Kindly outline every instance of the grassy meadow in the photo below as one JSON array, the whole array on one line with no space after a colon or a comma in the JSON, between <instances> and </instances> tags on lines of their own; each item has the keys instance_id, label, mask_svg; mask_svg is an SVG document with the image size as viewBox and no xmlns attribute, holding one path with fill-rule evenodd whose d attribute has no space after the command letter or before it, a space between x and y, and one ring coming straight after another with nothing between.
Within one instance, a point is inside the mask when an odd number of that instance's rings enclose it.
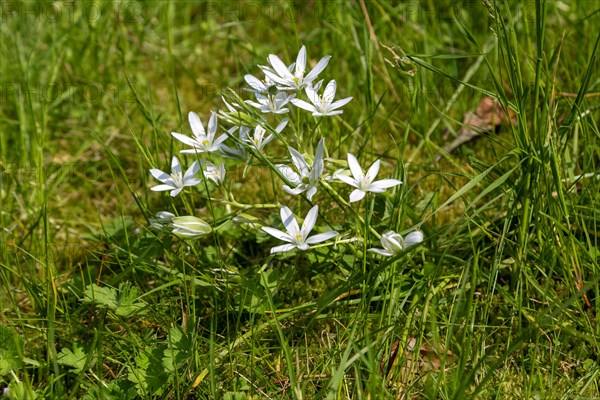
<instances>
[{"instance_id":1,"label":"grassy meadow","mask_svg":"<svg viewBox=\"0 0 600 400\"><path fill-rule=\"evenodd\" d=\"M0 2L0 398L17 399L600 399L600 72L600 1L491 0L169 1L14 1ZM295 104L312 99L305 89L288 92L287 113L266 113L244 101L255 99L245 75L286 74L275 67L274 54L289 67L305 45L307 74L324 56L332 56L314 82L319 96L332 79L337 83L336 100L352 97L337 115L315 116ZM227 135L224 143L244 156L224 157L223 150L181 154L187 147L172 132L192 137L188 114L195 111L209 132L211 112L217 116L216 136ZM224 165L226 177L197 172L200 183L186 186L177 196L150 189L161 183L151 169L169 172L175 155L183 169ZM355 155L363 172L380 159L378 178L403 181L355 202L358 189L345 182L357 177L348 153ZM312 234L325 239L316 244L289 227L284 206L307 226L315 206L319 206ZM244 129L256 133L260 124L273 139L262 147L238 134ZM389 230L403 236L422 231L421 243L390 246ZM268 229L288 230L291 251L270 252L284 243ZM313 176L297 170L299 156L305 160ZM288 188L311 187L300 194L290 194Z\"/></svg>"}]
</instances>

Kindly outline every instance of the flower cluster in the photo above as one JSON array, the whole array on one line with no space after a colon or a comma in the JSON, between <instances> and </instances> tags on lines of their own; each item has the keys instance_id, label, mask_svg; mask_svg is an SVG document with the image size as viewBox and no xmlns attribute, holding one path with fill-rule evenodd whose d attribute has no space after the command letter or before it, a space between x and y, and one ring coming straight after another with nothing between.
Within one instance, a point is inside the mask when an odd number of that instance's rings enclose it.
<instances>
[{"instance_id":1,"label":"flower cluster","mask_svg":"<svg viewBox=\"0 0 600 400\"><path fill-rule=\"evenodd\" d=\"M264 114L273 114L273 118L288 113L290 105L309 112L315 117L337 116L343 113L342 107L351 101L352 97L335 100L337 85L335 80L330 80L321 92L324 80L316 81L328 64L332 56L324 56L308 72L306 48L302 46L294 63L287 65L277 55L268 55L268 65L259 67L265 76L262 80L248 73L244 78L249 86L246 90L253 95L254 99L229 103L223 98L227 111L211 112L206 130L199 116L194 112L189 112L188 118L192 136L176 132L171 133L172 137L188 147L179 152L193 155L197 158L184 173L178 158L173 155L170 174L154 168L149 171L161 184L152 187L152 191L170 191L170 196L175 197L187 187L195 187L203 180L195 176L202 170L202 177L226 191L226 171L224 163L213 164L215 156L248 162L254 156L261 162L267 160L266 147L278 137L285 141L288 118L281 119L274 128L263 119L255 120L245 112L255 108ZM359 202L369 193L380 193L403 183L397 179L375 180L380 170L380 160L376 160L365 173L353 153L347 153L348 171L339 170L328 178L324 178L326 146L325 139L320 137L314 153L302 153L299 149L288 146L290 163L269 164L282 179L281 189L291 195L303 195L311 203L321 184L321 180L340 181L354 188L349 197L349 203ZM319 207L315 204L306 215L301 227L296 217L287 206L280 207L280 215L285 231L262 225L262 231L286 243L271 248L270 253L286 252L293 249L306 250L311 246L336 237L339 233L333 230L309 236L317 222ZM193 216L177 216L163 210L150 220L151 227L157 230L168 231L183 239L195 239L213 231L208 223ZM404 238L393 232L384 233L381 240L384 249L368 249L373 252L386 256L391 256L422 240L422 234L417 231ZM236 125L217 136L220 115L226 121Z\"/></svg>"},{"instance_id":2,"label":"flower cluster","mask_svg":"<svg viewBox=\"0 0 600 400\"><path fill-rule=\"evenodd\" d=\"M311 112L316 117L337 115L344 112L338 109L348 103L352 97L334 101L337 86L335 80L331 80L326 87L322 96L317 95L323 81L315 82L318 76L328 64L331 56L322 57L312 70L306 74L306 47L302 46L295 62L287 66L278 56L271 54L268 58L269 66L260 66L265 76L264 81L250 74L245 76L245 81L252 87L247 90L255 94L256 101L249 100L245 102L265 113L283 114L290 111L286 106L290 103L298 107ZM296 97L303 89L310 103Z\"/></svg>"}]
</instances>

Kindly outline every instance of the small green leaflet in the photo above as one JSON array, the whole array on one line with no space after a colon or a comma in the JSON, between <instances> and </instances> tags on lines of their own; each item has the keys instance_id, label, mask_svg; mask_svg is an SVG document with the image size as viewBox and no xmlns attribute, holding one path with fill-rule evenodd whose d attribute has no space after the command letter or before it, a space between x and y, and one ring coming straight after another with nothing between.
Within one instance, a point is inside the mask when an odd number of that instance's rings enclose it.
<instances>
[{"instance_id":1,"label":"small green leaflet","mask_svg":"<svg viewBox=\"0 0 600 400\"><path fill-rule=\"evenodd\" d=\"M67 348L63 348L59 354L57 361L59 364L67 366L73 368L72 372L78 374L84 371L87 359L87 355L80 346L74 345L73 350Z\"/></svg>"},{"instance_id":2,"label":"small green leaflet","mask_svg":"<svg viewBox=\"0 0 600 400\"><path fill-rule=\"evenodd\" d=\"M102 287L95 284L88 285L84 292L84 302L91 302L96 304L101 307L107 308L115 312L116 316L129 317L136 315L142 315L147 312L146 303L138 299L139 291L137 287L131 287L130 281L120 284L118 289L107 287Z\"/></svg>"},{"instance_id":3,"label":"small green leaflet","mask_svg":"<svg viewBox=\"0 0 600 400\"><path fill-rule=\"evenodd\" d=\"M23 360L22 353L23 355L23 340L14 328L7 326L0 326L0 376L9 374L11 370L16 371L20 368Z\"/></svg>"}]
</instances>

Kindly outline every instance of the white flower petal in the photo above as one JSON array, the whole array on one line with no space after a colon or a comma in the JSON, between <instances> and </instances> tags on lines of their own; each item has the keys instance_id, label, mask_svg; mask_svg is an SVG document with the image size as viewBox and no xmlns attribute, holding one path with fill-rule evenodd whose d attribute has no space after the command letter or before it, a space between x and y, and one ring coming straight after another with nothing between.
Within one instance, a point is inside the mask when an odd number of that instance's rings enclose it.
<instances>
[{"instance_id":1,"label":"white flower petal","mask_svg":"<svg viewBox=\"0 0 600 400\"><path fill-rule=\"evenodd\" d=\"M318 215L318 205L315 205L315 206L311 208L307 214L307 215L304 220L301 232L302 232L303 237L305 240L308 236L308 235L313 228L316 222Z\"/></svg>"},{"instance_id":2,"label":"white flower petal","mask_svg":"<svg viewBox=\"0 0 600 400\"><path fill-rule=\"evenodd\" d=\"M212 146L210 147L219 147L221 143L225 141L228 138L226 134L222 134L222 135L217 138L217 139L212 142Z\"/></svg>"},{"instance_id":3,"label":"white flower petal","mask_svg":"<svg viewBox=\"0 0 600 400\"><path fill-rule=\"evenodd\" d=\"M336 88L336 82L335 80L331 80L327 85L324 90L322 99L328 103L332 103L334 98L335 98Z\"/></svg>"},{"instance_id":4,"label":"white flower petal","mask_svg":"<svg viewBox=\"0 0 600 400\"><path fill-rule=\"evenodd\" d=\"M280 76L277 77L286 78L292 78L291 74L287 67L281 60L278 56L272 54L268 56L268 60L271 65L276 73ZM268 76L275 80L274 78L269 75ZM266 74L267 76L266 71L265 70L265 76Z\"/></svg>"},{"instance_id":5,"label":"white flower petal","mask_svg":"<svg viewBox=\"0 0 600 400\"><path fill-rule=\"evenodd\" d=\"M287 108L282 108L280 109L275 111L269 110L263 111L263 113L273 112L275 114L284 114L289 112L289 109Z\"/></svg>"},{"instance_id":6,"label":"white flower petal","mask_svg":"<svg viewBox=\"0 0 600 400\"><path fill-rule=\"evenodd\" d=\"M171 191L170 194L171 197L175 197L180 193L183 188L178 188L176 189Z\"/></svg>"},{"instance_id":7,"label":"white flower petal","mask_svg":"<svg viewBox=\"0 0 600 400\"><path fill-rule=\"evenodd\" d=\"M184 175L184 181L185 181L191 178L200 170L200 166L198 162L199 161L194 161L190 167L187 170Z\"/></svg>"},{"instance_id":8,"label":"white flower petal","mask_svg":"<svg viewBox=\"0 0 600 400\"><path fill-rule=\"evenodd\" d=\"M187 136L176 132L171 132L172 136L176 138L178 140L187 145L194 147L198 147L200 144L198 141Z\"/></svg>"},{"instance_id":9,"label":"white flower petal","mask_svg":"<svg viewBox=\"0 0 600 400\"><path fill-rule=\"evenodd\" d=\"M372 182L376 177L379 171L380 167L380 161L379 159L374 162L365 175L365 178L370 182Z\"/></svg>"},{"instance_id":10,"label":"white flower petal","mask_svg":"<svg viewBox=\"0 0 600 400\"><path fill-rule=\"evenodd\" d=\"M323 156L324 150L324 140L322 137L318 144L312 168L311 174L312 182L316 182L322 173L324 166Z\"/></svg>"},{"instance_id":11,"label":"white flower petal","mask_svg":"<svg viewBox=\"0 0 600 400\"><path fill-rule=\"evenodd\" d=\"M214 151L209 149L208 150L203 148L197 147L192 148L194 149L185 149L180 151L180 154L198 154L209 151Z\"/></svg>"},{"instance_id":12,"label":"white flower petal","mask_svg":"<svg viewBox=\"0 0 600 400\"><path fill-rule=\"evenodd\" d=\"M369 185L369 186L368 190L371 191L376 192L374 191L379 190L383 191L385 189L396 186L402 184L402 181L395 179L385 179L373 182Z\"/></svg>"},{"instance_id":13,"label":"white flower petal","mask_svg":"<svg viewBox=\"0 0 600 400\"><path fill-rule=\"evenodd\" d=\"M356 189L350 193L350 202L355 202L360 200L363 199L366 193L364 191L357 189Z\"/></svg>"},{"instance_id":14,"label":"white flower petal","mask_svg":"<svg viewBox=\"0 0 600 400\"><path fill-rule=\"evenodd\" d=\"M256 108L260 108L259 109L263 106L259 103L255 102L251 100L245 100L246 103Z\"/></svg>"},{"instance_id":15,"label":"white flower petal","mask_svg":"<svg viewBox=\"0 0 600 400\"><path fill-rule=\"evenodd\" d=\"M419 231L414 231L410 233L409 233L404 240L405 242L405 247L408 247L422 242L424 238L423 232Z\"/></svg>"},{"instance_id":16,"label":"white flower petal","mask_svg":"<svg viewBox=\"0 0 600 400\"><path fill-rule=\"evenodd\" d=\"M312 82L324 69L327 65L331 57L332 56L328 55L320 59L319 61L312 70L308 73L304 79L305 82Z\"/></svg>"},{"instance_id":17,"label":"white flower petal","mask_svg":"<svg viewBox=\"0 0 600 400\"><path fill-rule=\"evenodd\" d=\"M182 171L180 163L177 157L175 156L173 156L171 166L172 173L177 173L181 174Z\"/></svg>"},{"instance_id":18,"label":"white flower petal","mask_svg":"<svg viewBox=\"0 0 600 400\"><path fill-rule=\"evenodd\" d=\"M339 174L334 177L337 179L338 179L343 182L354 187L358 187L358 185L357 181L353 178L349 176L340 174Z\"/></svg>"},{"instance_id":19,"label":"white flower petal","mask_svg":"<svg viewBox=\"0 0 600 400\"><path fill-rule=\"evenodd\" d=\"M315 91L321 90L320 89L322 85L323 81L323 80L321 80L314 84L311 82L309 86L306 87L310 87Z\"/></svg>"},{"instance_id":20,"label":"white flower petal","mask_svg":"<svg viewBox=\"0 0 600 400\"><path fill-rule=\"evenodd\" d=\"M291 183L296 186L300 185L302 182L300 175L294 171L291 167L282 164L278 164L276 165L275 165L283 176Z\"/></svg>"},{"instance_id":21,"label":"white flower petal","mask_svg":"<svg viewBox=\"0 0 600 400\"><path fill-rule=\"evenodd\" d=\"M291 103L297 107L298 107L310 112L315 112L316 110L315 106L312 105L300 99L295 98L291 100Z\"/></svg>"},{"instance_id":22,"label":"white flower petal","mask_svg":"<svg viewBox=\"0 0 600 400\"><path fill-rule=\"evenodd\" d=\"M287 185L282 185L282 188L289 194L294 195L298 195L302 193L307 190L307 189L306 185L299 185L298 187L294 188L292 188Z\"/></svg>"},{"instance_id":23,"label":"white flower petal","mask_svg":"<svg viewBox=\"0 0 600 400\"><path fill-rule=\"evenodd\" d=\"M296 150L291 147L288 147L293 162L297 169L300 174L301 177L308 177L309 173L309 168L303 156Z\"/></svg>"},{"instance_id":24,"label":"white flower petal","mask_svg":"<svg viewBox=\"0 0 600 400\"><path fill-rule=\"evenodd\" d=\"M163 183L169 180L170 180L170 175L158 169L151 169L150 172L154 177L155 178Z\"/></svg>"},{"instance_id":25,"label":"white flower petal","mask_svg":"<svg viewBox=\"0 0 600 400\"><path fill-rule=\"evenodd\" d=\"M356 158L353 154L349 153L347 155L348 164L351 171L355 179L358 181L362 180L364 176L361 168Z\"/></svg>"},{"instance_id":26,"label":"white flower petal","mask_svg":"<svg viewBox=\"0 0 600 400\"><path fill-rule=\"evenodd\" d=\"M211 111L211 116L209 120L208 127L208 132L207 139L211 142L213 141L217 128L217 115L216 113Z\"/></svg>"},{"instance_id":27,"label":"white flower petal","mask_svg":"<svg viewBox=\"0 0 600 400\"><path fill-rule=\"evenodd\" d=\"M199 117L195 112L189 112L188 117L189 123L193 133L196 137L201 136L205 136L205 130L200 118Z\"/></svg>"},{"instance_id":28,"label":"white flower petal","mask_svg":"<svg viewBox=\"0 0 600 400\"><path fill-rule=\"evenodd\" d=\"M250 87L256 91L262 92L265 88L263 82L259 79L256 77L250 74L246 74L244 77L245 81L247 82Z\"/></svg>"},{"instance_id":29,"label":"white flower petal","mask_svg":"<svg viewBox=\"0 0 600 400\"><path fill-rule=\"evenodd\" d=\"M319 96L315 88L308 86L305 88L305 92L307 96L307 97L313 104L317 105L320 101ZM316 110L316 107L312 107L315 108Z\"/></svg>"},{"instance_id":30,"label":"white flower petal","mask_svg":"<svg viewBox=\"0 0 600 400\"><path fill-rule=\"evenodd\" d=\"M306 65L306 49L304 45L303 45L298 53L295 65L295 76L298 77L303 77Z\"/></svg>"},{"instance_id":31,"label":"white flower petal","mask_svg":"<svg viewBox=\"0 0 600 400\"><path fill-rule=\"evenodd\" d=\"M272 254L280 252L286 252L291 250L297 247L295 244L283 244L285 245L276 246L271 248L270 250L270 254Z\"/></svg>"},{"instance_id":32,"label":"white flower petal","mask_svg":"<svg viewBox=\"0 0 600 400\"><path fill-rule=\"evenodd\" d=\"M343 114L343 110L340 110L336 111L329 111L325 113L315 112L312 115L315 117L332 116L336 115Z\"/></svg>"},{"instance_id":33,"label":"white flower petal","mask_svg":"<svg viewBox=\"0 0 600 400\"><path fill-rule=\"evenodd\" d=\"M183 187L184 186L194 186L200 183L201 181L201 179L197 178L190 178L186 180L185 179Z\"/></svg>"},{"instance_id":34,"label":"white flower petal","mask_svg":"<svg viewBox=\"0 0 600 400\"><path fill-rule=\"evenodd\" d=\"M371 252L385 256L389 257L394 255L394 254L384 249L376 248L371 248L367 250L370 252Z\"/></svg>"},{"instance_id":35,"label":"white flower petal","mask_svg":"<svg viewBox=\"0 0 600 400\"><path fill-rule=\"evenodd\" d=\"M293 240L290 236L290 235L279 230L275 228L267 227L262 227L261 229L270 235L278 239L288 242L293 242Z\"/></svg>"},{"instance_id":36,"label":"white flower petal","mask_svg":"<svg viewBox=\"0 0 600 400\"><path fill-rule=\"evenodd\" d=\"M372 193L383 193L387 190L384 188L380 188L374 185L369 185L365 190Z\"/></svg>"},{"instance_id":37,"label":"white flower petal","mask_svg":"<svg viewBox=\"0 0 600 400\"><path fill-rule=\"evenodd\" d=\"M341 99L334 102L330 104L329 108L332 110L339 108L345 105L352 100L353 97L349 97L347 98Z\"/></svg>"},{"instance_id":38,"label":"white flower petal","mask_svg":"<svg viewBox=\"0 0 600 400\"><path fill-rule=\"evenodd\" d=\"M311 186L308 190L306 194L306 196L309 201L313 199L312 198L317 191L318 190L316 186Z\"/></svg>"},{"instance_id":39,"label":"white flower petal","mask_svg":"<svg viewBox=\"0 0 600 400\"><path fill-rule=\"evenodd\" d=\"M338 235L338 232L334 231L330 231L328 232L319 234L309 237L306 241L307 244L313 244L322 242L334 237Z\"/></svg>"},{"instance_id":40,"label":"white flower petal","mask_svg":"<svg viewBox=\"0 0 600 400\"><path fill-rule=\"evenodd\" d=\"M261 149L267 144L271 142L275 137L274 134L270 134L270 135L263 139L263 140L260 147L261 147Z\"/></svg>"},{"instance_id":41,"label":"white flower petal","mask_svg":"<svg viewBox=\"0 0 600 400\"><path fill-rule=\"evenodd\" d=\"M275 129L275 130L277 133L281 133L281 132L287 125L289 120L287 119L289 118L284 118L277 126Z\"/></svg>"},{"instance_id":42,"label":"white flower petal","mask_svg":"<svg viewBox=\"0 0 600 400\"><path fill-rule=\"evenodd\" d=\"M300 230L298 223L294 215L290 209L286 206L282 206L280 213L281 220L287 231L290 236L295 236Z\"/></svg>"},{"instance_id":43,"label":"white flower petal","mask_svg":"<svg viewBox=\"0 0 600 400\"><path fill-rule=\"evenodd\" d=\"M274 82L281 85L287 85L288 81L287 79L284 79L279 76L275 73L267 69L263 69L263 71L266 77L270 79ZM288 70L288 75L285 76L289 76L291 75Z\"/></svg>"},{"instance_id":44,"label":"white flower petal","mask_svg":"<svg viewBox=\"0 0 600 400\"><path fill-rule=\"evenodd\" d=\"M152 191L162 191L173 190L175 187L171 185L165 184L161 184L163 185L158 185L151 188Z\"/></svg>"}]
</instances>

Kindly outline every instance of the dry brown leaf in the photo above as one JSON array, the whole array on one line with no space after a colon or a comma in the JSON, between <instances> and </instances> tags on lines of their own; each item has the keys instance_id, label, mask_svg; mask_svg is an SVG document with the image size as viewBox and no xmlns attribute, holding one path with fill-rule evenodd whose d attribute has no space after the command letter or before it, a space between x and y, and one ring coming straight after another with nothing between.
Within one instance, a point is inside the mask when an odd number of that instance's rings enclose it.
<instances>
[{"instance_id":1,"label":"dry brown leaf","mask_svg":"<svg viewBox=\"0 0 600 400\"><path fill-rule=\"evenodd\" d=\"M447 365L447 361L455 359L453 353L438 346L434 347L424 342L416 352L417 338L410 338L404 349L400 349L400 341L398 340L393 343L387 361L383 360L380 365L382 372L387 380L391 380L395 369L399 369L399 379L401 384L405 384L416 379L418 375L420 375L432 370L440 370L443 358ZM403 351L403 356L399 357L397 356ZM387 366L384 371L385 364Z\"/></svg>"},{"instance_id":2,"label":"dry brown leaf","mask_svg":"<svg viewBox=\"0 0 600 400\"><path fill-rule=\"evenodd\" d=\"M504 111L499 101L490 97L484 97L477 106L475 113L468 111L463 118L463 126L458 130L456 138L449 144L444 147L444 151L449 153L465 143L480 135L482 133L495 131L497 127L503 124L515 124L515 115L513 111L509 109L508 116ZM438 155L436 158L437 161L442 156Z\"/></svg>"}]
</instances>

